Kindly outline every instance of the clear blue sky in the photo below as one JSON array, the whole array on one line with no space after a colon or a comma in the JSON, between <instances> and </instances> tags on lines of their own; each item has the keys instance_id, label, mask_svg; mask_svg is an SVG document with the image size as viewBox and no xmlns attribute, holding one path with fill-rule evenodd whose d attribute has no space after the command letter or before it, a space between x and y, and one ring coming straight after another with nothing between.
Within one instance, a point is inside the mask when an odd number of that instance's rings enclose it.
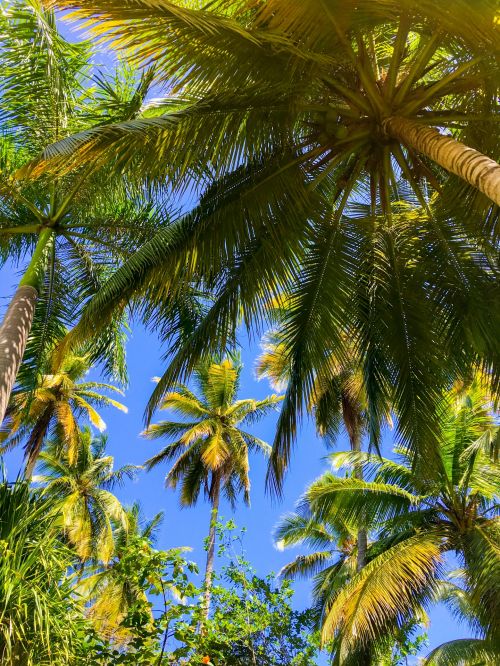
<instances>
[{"instance_id":1,"label":"clear blue sky","mask_svg":"<svg viewBox=\"0 0 500 666\"><path fill-rule=\"evenodd\" d=\"M298 553L299 548L280 553L273 545L272 532L281 515L293 509L295 502L307 485L327 468L323 458L327 453L322 441L317 437L311 423L306 419L300 432L289 472L286 478L283 501L277 503L264 493L265 462L256 456L251 458L251 508L240 505L234 514L222 501L221 514L224 518L234 518L238 526L247 528L246 543L248 558L261 576L278 570ZM160 443L147 441L138 436L143 427L143 410L153 387L151 377L161 374L163 367L161 359L163 352L155 335L135 325L128 346L128 359L130 382L124 401L129 410L127 415L109 408L100 412L107 424L108 449L118 467L127 463L140 464L158 450ZM159 467L148 473L141 473L135 482L129 482L116 493L122 502L128 504L139 500L147 517L151 517L159 511L164 511L165 517L158 539L158 547L192 546L193 550L190 556L203 567L204 561L203 541L207 533L209 518L209 505L202 500L195 509L181 509L175 492L164 488L165 469ZM262 398L273 392L266 381L257 381L254 372L255 359L260 352L259 343L245 340L242 349L243 370L240 397ZM466 635L466 628L459 627L444 607L439 607L431 612L431 625L429 630L430 648L444 641ZM2 314L17 281L17 271L6 266L0 273L0 307ZM252 432L269 443L273 440L276 415L271 415L253 427ZM308 583L296 583L295 603L298 608L306 607L310 600ZM20 452L12 452L5 457L10 480L16 477L20 463ZM113 59L108 52L102 51L94 60L101 65L112 64ZM345 436L341 434L336 450L344 450L349 447ZM386 453L392 448L392 436L389 432L385 437L384 449ZM68 35L67 27L62 30Z\"/></svg>"}]
</instances>

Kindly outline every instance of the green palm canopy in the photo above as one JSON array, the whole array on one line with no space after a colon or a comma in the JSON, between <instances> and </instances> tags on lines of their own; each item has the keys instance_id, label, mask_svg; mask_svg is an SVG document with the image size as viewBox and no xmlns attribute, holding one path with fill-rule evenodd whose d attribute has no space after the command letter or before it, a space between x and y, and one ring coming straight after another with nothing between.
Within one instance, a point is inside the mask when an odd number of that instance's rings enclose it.
<instances>
[{"instance_id":1,"label":"green palm canopy","mask_svg":"<svg viewBox=\"0 0 500 666\"><path fill-rule=\"evenodd\" d=\"M92 20L92 30L138 63L155 65L155 80L168 90L169 97L134 120L87 130L51 146L22 173L33 176L48 169L60 174L86 163L110 160L155 182L169 182L177 192L194 185L204 192L199 205L167 231L160 233L112 277L84 312L77 334L84 337L95 332L96 313L111 313L138 290L154 301L197 282L210 285L215 299L204 320L177 351L149 404L148 417L175 381L183 381L203 355L224 350L242 316L250 327L269 315L269 303L286 293L291 305L284 329L291 375L277 431L269 480L276 490L287 467L302 408L328 349L341 364L347 355L346 330L359 362L374 432L389 400L395 406L400 434L411 448L431 456L440 422L436 410L441 390L473 366L489 366L498 381L498 348L493 332L498 329L497 233L499 172L498 113L498 24L495 1L455 2L451 13L446 0L358 1L221 0L202 7L186 2L136 0L125 5L113 0L58 0L54 6L76 9L76 17Z\"/></svg>"},{"instance_id":2,"label":"green palm canopy","mask_svg":"<svg viewBox=\"0 0 500 666\"><path fill-rule=\"evenodd\" d=\"M193 375L198 391L195 393L182 384L164 397L162 407L183 417L183 421L162 421L149 427L143 434L150 439L165 438L174 440L144 464L149 469L168 460L174 462L166 477L166 484L174 488L181 486L180 500L182 505L191 506L196 503L202 491L212 504L205 579L205 613L208 614L215 545L215 534L221 491L231 505L235 505L238 495L242 492L246 503L250 501L249 452L259 452L269 455L271 449L267 444L249 432L246 427L274 409L282 398L274 394L262 400L246 399L236 399L242 366L228 358L219 362L210 360L197 367Z\"/></svg>"},{"instance_id":3,"label":"green palm canopy","mask_svg":"<svg viewBox=\"0 0 500 666\"><path fill-rule=\"evenodd\" d=\"M85 375L90 371L89 356L84 354L79 356L72 354L64 358L60 364L53 365L53 356L46 359L34 386L18 383L11 396L5 420L0 431L0 451L8 450L23 443L26 465L26 477L30 477L37 459L48 436L57 438L60 448L70 465L77 463L79 454L83 452L89 455L89 442L84 446L81 440L80 423L84 418L100 431L105 430L106 424L95 408L113 407L127 413L127 407L107 394L112 393L123 395L122 391L112 384L85 380Z\"/></svg>"},{"instance_id":4,"label":"green palm canopy","mask_svg":"<svg viewBox=\"0 0 500 666\"><path fill-rule=\"evenodd\" d=\"M228 500L233 505L239 492L243 490L245 501L249 501L250 488L248 455L249 451L261 451L268 456L271 448L244 428L273 410L281 400L281 396L273 395L262 400L246 399L236 399L242 366L227 359L219 363L210 361L197 367L194 376L198 390L196 394L183 385L164 396L161 409L170 410L190 421L161 421L148 427L143 433L148 439L167 438L174 440L144 464L150 469L163 462L174 460L174 465L166 477L166 483L175 488L181 482L181 504L188 506L196 502L201 490L212 500L219 485Z\"/></svg>"},{"instance_id":5,"label":"green palm canopy","mask_svg":"<svg viewBox=\"0 0 500 666\"><path fill-rule=\"evenodd\" d=\"M296 510L282 517L274 532L277 547L281 549L299 546L308 548L307 552L298 555L281 569L280 576L289 579L305 579L312 583L312 607L318 629L320 629L331 604L342 588L348 584L360 569L359 545L353 525L346 525L327 516L321 519L316 516L306 500L302 500ZM388 664L396 651L420 624L424 624L427 618L423 609L418 609L411 619L386 627L383 633L378 633L363 644L349 645L348 651L343 648L341 635L327 642L328 649L332 652L332 666L366 666ZM389 546L374 539L364 548L363 567Z\"/></svg>"},{"instance_id":6,"label":"green palm canopy","mask_svg":"<svg viewBox=\"0 0 500 666\"><path fill-rule=\"evenodd\" d=\"M158 213L159 203L154 207L147 201L143 189L109 168L95 170L83 167L64 177L20 182L15 175L20 166L37 155L45 146L85 128L135 117L141 108L152 80L150 71L137 78L132 68L120 64L112 75L99 73L92 63L94 52L89 42L71 43L59 33L54 14L37 0L0 1L0 263L22 268L24 273L0 328L0 423L3 418L13 384L27 343L25 358L36 376L44 353L74 322L82 306L121 262L147 240L164 220ZM96 341L95 350L106 353L106 370L123 380L126 375L123 358L120 354L120 316L103 321L104 332Z\"/></svg>"},{"instance_id":7,"label":"green palm canopy","mask_svg":"<svg viewBox=\"0 0 500 666\"><path fill-rule=\"evenodd\" d=\"M113 523L118 523L126 531L128 525L126 513L118 499L111 491L115 485L120 484L127 477L132 479L138 467L129 464L115 471L113 456L105 455L106 440L102 435L98 438L93 437L91 430L88 428L78 432L76 456L72 459L64 451L60 441L53 439L45 451L41 453L37 473L33 478L34 483L42 484L44 496L50 498L55 510L60 513L63 532L82 562L92 558L108 564L114 551Z\"/></svg>"},{"instance_id":8,"label":"green palm canopy","mask_svg":"<svg viewBox=\"0 0 500 666\"><path fill-rule=\"evenodd\" d=\"M477 380L471 387L449 394L441 404L442 434L438 450L432 460L413 458L407 449L397 449L394 461L370 454L349 452L331 455L333 467L350 470L362 464L365 480L325 473L307 489L305 497L312 518L336 527L337 532L346 526L370 528L377 538L369 547L367 565L343 585L335 586L335 580L323 574L323 581L332 582L331 589L322 588L322 630L325 641L335 635L341 638L344 651L359 644L367 645L393 627L410 620L415 612L436 600L446 553L455 553L464 572L463 586L476 619L475 626L485 651L492 650L498 643L500 629L498 619L500 540L497 499L500 488L497 463L498 449L498 427L491 415L491 403L484 386ZM293 541L293 532L285 524L280 537ZM314 536L305 531L302 535L310 541ZM322 560L315 563L322 569Z\"/></svg>"}]
</instances>

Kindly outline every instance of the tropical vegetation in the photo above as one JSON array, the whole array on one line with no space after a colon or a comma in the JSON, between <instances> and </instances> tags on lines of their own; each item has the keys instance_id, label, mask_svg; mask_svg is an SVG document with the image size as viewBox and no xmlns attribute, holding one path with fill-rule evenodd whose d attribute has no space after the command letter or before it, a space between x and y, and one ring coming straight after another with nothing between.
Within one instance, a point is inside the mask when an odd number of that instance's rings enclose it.
<instances>
[{"instance_id":1,"label":"tropical vegetation","mask_svg":"<svg viewBox=\"0 0 500 666\"><path fill-rule=\"evenodd\" d=\"M38 373L45 353L75 320L78 310L88 297L96 292L113 267L151 235L151 230L159 224L156 209L133 184L109 168L95 172L84 167L66 177L26 182L15 178L17 169L51 143L87 127L134 117L143 102L152 78L145 75L137 81L128 67L119 69L114 77L94 71L91 64L94 53L90 42L69 43L58 30L53 12L46 10L40 1L1 2L0 23L1 72L0 79L0 120L2 127L0 142L0 262L10 261L23 266L23 275L11 300L0 329L0 420L4 417L12 387L27 344L26 360L31 359L34 376ZM100 346L107 353L107 364L111 373L123 378L125 370L120 353L120 329L109 320L105 324ZM28 345L30 330L35 334L36 344Z\"/></svg>"},{"instance_id":2,"label":"tropical vegetation","mask_svg":"<svg viewBox=\"0 0 500 666\"><path fill-rule=\"evenodd\" d=\"M68 570L71 564L71 551L58 537L58 529L55 524L56 514L50 502L30 490L26 482L9 485L4 479L0 485L0 541L2 564L0 568L0 609L2 621L0 627L0 649L1 661L6 664L23 663L29 666L37 664L69 664L85 619L73 594Z\"/></svg>"},{"instance_id":3,"label":"tropical vegetation","mask_svg":"<svg viewBox=\"0 0 500 666\"><path fill-rule=\"evenodd\" d=\"M105 437L94 438L89 428L77 434L77 448L72 457L63 451L59 440L49 440L40 456L37 474L32 478L33 482L42 486L42 496L50 498L55 510L60 513L64 535L72 545L77 555L83 562L91 557L107 564L115 549L113 530L113 521L121 525L123 529L128 530L128 515L119 501L110 491L116 485L122 483L125 478L133 478L137 468L132 465L127 465L117 470L113 469L113 457L105 455L106 441Z\"/></svg>"},{"instance_id":4,"label":"tropical vegetation","mask_svg":"<svg viewBox=\"0 0 500 666\"><path fill-rule=\"evenodd\" d=\"M281 398L274 394L262 400L246 399L236 399L242 367L238 362L225 359L219 363L212 361L197 367L193 373L198 389L199 397L186 386L178 386L176 391L168 393L163 400L162 407L191 420L178 422L164 421L152 425L142 434L151 439L167 437L175 440L146 462L147 469L169 460L175 460L164 482L174 488L181 484L181 505L190 506L195 505L202 489L210 502L211 508L205 576L205 613L208 618L215 550L216 530L221 492L234 508L238 495L242 493L245 503L250 503L249 451L257 451L269 456L271 447L267 444L242 428L248 424L256 421L264 416L280 402Z\"/></svg>"},{"instance_id":5,"label":"tropical vegetation","mask_svg":"<svg viewBox=\"0 0 500 666\"><path fill-rule=\"evenodd\" d=\"M42 368L42 373L37 376L34 385L22 385L20 377L16 386L11 395L1 432L2 450L9 450L24 441L24 454L26 461L26 476L29 478L47 436L58 437L59 455L64 448L68 461L73 462L78 459L80 442L79 433L79 420L84 417L101 432L107 427L95 407L112 406L122 411L127 412L126 406L100 391L123 393L116 386L96 381L81 381L89 370L89 357L72 355L65 357L58 367Z\"/></svg>"},{"instance_id":6,"label":"tropical vegetation","mask_svg":"<svg viewBox=\"0 0 500 666\"><path fill-rule=\"evenodd\" d=\"M0 0L0 265L4 311L0 331L0 660L7 666L325 666L488 666L500 663L500 497L498 224L500 208L500 12L495 0L132 0ZM232 516L249 524L249 535L237 529Z\"/></svg>"},{"instance_id":7,"label":"tropical vegetation","mask_svg":"<svg viewBox=\"0 0 500 666\"><path fill-rule=\"evenodd\" d=\"M115 311L140 288L156 301L172 291L208 283L215 297L212 306L175 354L149 404L148 417L175 381L183 380L203 355L224 351L242 317L250 328L269 316L269 303L286 293L291 305L284 327L292 371L276 432L269 476L269 484L279 491L309 384L322 366L326 348L340 360L346 356L346 334L359 353L359 362L370 404L371 429L375 434L388 397L398 413L398 430L410 446L425 456L438 426L437 402L453 374L464 375L476 366L488 366L498 382L498 291L496 257L499 173L498 158L498 15L495 1L457 2L451 15L448 2L306 0L299 5L289 0L223 0L202 5L188 1L135 2L126 6L112 0L59 0L53 4L92 24L92 33L141 65L155 64L155 81L171 93L137 120L93 128L51 146L22 174L65 173L79 165L114 160L120 168L143 174L151 184L169 182L175 193L194 188L202 192L197 207L159 234L115 274L84 310L78 335L93 335L97 313ZM472 174L482 164L492 189Z\"/></svg>"},{"instance_id":8,"label":"tropical vegetation","mask_svg":"<svg viewBox=\"0 0 500 666\"><path fill-rule=\"evenodd\" d=\"M470 643L460 642L447 644L439 654L472 648L491 653L492 659L500 637L498 619L499 577L498 540L498 493L500 488L497 463L498 426L490 415L490 397L479 379L469 387L459 387L444 399L442 407L442 439L432 463L412 457L408 449L398 447L395 458L387 459L364 452L333 453L330 457L334 469L343 468L351 471L358 465L362 466L366 480L361 480L350 474L342 478L328 471L307 489L301 511L287 517L277 530L277 538L285 545L301 542L329 548L299 557L282 570L284 575L315 575L315 595L324 638L341 637L341 650L348 651L357 645L368 645L412 618L437 598L448 553L453 552L461 565L463 590L479 637ZM366 564L358 571L353 565L353 544L348 542L354 527L364 526L373 537L367 551Z\"/></svg>"}]
</instances>

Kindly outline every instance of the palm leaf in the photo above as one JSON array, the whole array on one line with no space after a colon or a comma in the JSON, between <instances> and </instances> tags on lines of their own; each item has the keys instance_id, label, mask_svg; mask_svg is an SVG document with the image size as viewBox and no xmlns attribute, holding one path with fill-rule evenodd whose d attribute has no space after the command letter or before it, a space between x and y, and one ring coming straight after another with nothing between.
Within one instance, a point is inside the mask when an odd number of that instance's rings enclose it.
<instances>
[{"instance_id":1,"label":"palm leaf","mask_svg":"<svg viewBox=\"0 0 500 666\"><path fill-rule=\"evenodd\" d=\"M310 554L297 556L293 561L287 564L280 570L279 575L280 577L292 579L300 578L304 578L308 579L324 569L326 563L330 561L332 556L330 551L320 551Z\"/></svg>"},{"instance_id":2,"label":"palm leaf","mask_svg":"<svg viewBox=\"0 0 500 666\"><path fill-rule=\"evenodd\" d=\"M326 516L330 520L338 520L343 524L369 527L376 523L381 523L393 517L404 514L419 506L422 498L396 486L373 482L367 482L354 478L339 478L327 472L308 488L305 496L315 515L321 518Z\"/></svg>"},{"instance_id":3,"label":"palm leaf","mask_svg":"<svg viewBox=\"0 0 500 666\"><path fill-rule=\"evenodd\" d=\"M413 537L390 549L367 564L339 593L327 611L322 630L323 641L329 640L335 631L342 631L343 641L348 645L359 643L366 644L380 636L389 623L400 622L403 617L411 617L415 609L425 599L429 599L430 591L433 587L438 566L441 558L440 547L441 537L437 533Z\"/></svg>"},{"instance_id":4,"label":"palm leaf","mask_svg":"<svg viewBox=\"0 0 500 666\"><path fill-rule=\"evenodd\" d=\"M430 653L425 659L423 663L427 666L455 666L459 664L465 666L475 664L495 664L498 662L499 652L498 648L484 640L480 639L466 638L468 639L458 639L441 644Z\"/></svg>"}]
</instances>

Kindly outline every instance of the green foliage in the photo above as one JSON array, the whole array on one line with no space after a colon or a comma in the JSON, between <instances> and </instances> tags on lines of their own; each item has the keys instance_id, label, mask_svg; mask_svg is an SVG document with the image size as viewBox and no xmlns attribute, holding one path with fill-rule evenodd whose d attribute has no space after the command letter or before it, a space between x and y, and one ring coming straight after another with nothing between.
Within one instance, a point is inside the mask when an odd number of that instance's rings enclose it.
<instances>
[{"instance_id":1,"label":"green foliage","mask_svg":"<svg viewBox=\"0 0 500 666\"><path fill-rule=\"evenodd\" d=\"M425 666L456 666L456 664L477 665L493 666L498 663L498 658L499 652L497 644L479 639L469 638L471 639L459 639L447 642L442 644L432 651L431 653L424 661Z\"/></svg>"},{"instance_id":2,"label":"green foliage","mask_svg":"<svg viewBox=\"0 0 500 666\"><path fill-rule=\"evenodd\" d=\"M56 0L57 7L75 9L79 18L91 20L94 32L142 65L155 64L155 80L170 85L171 96L135 120L93 128L49 147L32 166L32 176L52 167L62 174L82 164L110 160L157 183L168 179L179 193L194 184L204 195L196 209L175 223L172 233L160 233L113 276L83 314L80 335L91 335L97 314L116 310L138 290L155 300L185 285L210 285L214 300L196 330L179 346L160 386L163 392L184 379L205 355L225 351L243 318L250 328L269 316L269 302L284 293L290 297L290 311L282 331L287 342L290 377L277 432L269 483L278 492L307 398L328 353L341 362L347 355L344 332L358 353L374 438L389 398L397 413L400 435L411 448L428 457L438 435L438 397L454 377L479 366L492 368L498 388L498 347L493 331L498 329L497 208L470 185L458 180L417 150L407 136L391 134L390 117L441 129L496 159L498 155L498 20L495 0L457 1L452 13L446 0L288 1L223 0L206 4L165 0L157 5L141 0L125 6L117 0Z\"/></svg>"},{"instance_id":3,"label":"green foliage","mask_svg":"<svg viewBox=\"0 0 500 666\"><path fill-rule=\"evenodd\" d=\"M425 659L429 666L497 664L500 635L499 432L490 410L498 392L498 209L470 183L451 176L393 124L438 128L493 158L498 156L499 25L496 0L437 0L217 0L207 3L190 0L0 0L0 262L21 265L32 256L22 283L37 286L39 299L25 357L1 435L6 448L24 441L29 473L49 434L56 437L41 457L42 489L0 482L0 661L10 666L133 666L312 666L325 645L335 666L401 666L424 647L424 608L444 601L475 637L443 643ZM192 506L204 491L212 503L205 586L200 590L192 582L197 566L185 560L184 549L156 550L153 536L161 515L144 524L137 504L125 511L109 489L134 471L131 465L114 472L113 460L78 422L82 415L100 430L105 426L95 407L123 405L101 393L116 387L82 380L88 368L100 362L105 372L126 382L124 344L128 305L171 346L168 365L148 404L146 437L169 440L145 465L173 461L166 484L181 487L181 502ZM241 365L227 358L242 321L251 332L269 322L276 328L262 365L264 373L287 384L267 481L279 493L304 408L314 411L319 432L333 439L343 419L353 450L330 456L334 469L312 484L295 512L284 519L276 534L285 547L302 542L314 549L284 567L282 580L258 576L247 560L234 525L216 524L220 492L233 506L240 494L249 501L249 450L270 453L270 447L247 431L246 426L276 407L280 397L237 400ZM124 58L110 75L95 70L93 42L70 43L58 30L53 8L58 6L90 20L92 32L123 51ZM388 404L395 410L400 447L391 461L359 450L365 430L376 448ZM303 611L293 610L290 577L313 577L315 606ZM167 198L192 190L202 197L190 212L170 221ZM464 570L458 584L442 580L449 551L457 555ZM226 564L211 585L216 530ZM148 423L158 405L178 413L180 420ZM148 100L154 85L169 86L170 99ZM197 391L185 384L194 370ZM469 382L479 367L485 375ZM443 399L458 377L461 383Z\"/></svg>"},{"instance_id":4,"label":"green foliage","mask_svg":"<svg viewBox=\"0 0 500 666\"><path fill-rule=\"evenodd\" d=\"M88 659L97 664L132 664L170 663L163 660L166 639L171 636L173 625L186 614L187 608L182 600L196 591L187 574L197 572L197 566L185 560L182 554L186 549L157 550L152 547L152 532L158 523L160 516L141 529L138 524L139 512L136 505L130 512L131 529L118 535L116 553L112 562L105 568L81 581L78 588L87 595L91 602L89 617L95 628L88 646Z\"/></svg>"},{"instance_id":5,"label":"green foliage","mask_svg":"<svg viewBox=\"0 0 500 666\"><path fill-rule=\"evenodd\" d=\"M0 647L3 663L35 665L99 664L103 666L143 664L201 664L204 656L209 655L216 666L244 666L249 663L266 666L309 666L319 651L319 636L312 631L313 617L311 611L293 611L291 603L293 593L289 583L277 584L273 575L259 578L242 553L235 550L241 546L241 535L234 535L235 525L218 525L220 553L229 559L213 592L213 612L208 620L204 620L202 600L190 577L198 568L184 558L183 549L158 550L153 547L154 533L162 516L144 524L137 505L128 512L127 529L120 525L115 532L115 552L111 561L103 567L87 567L81 579L70 571L76 556L59 538L58 506L54 508L23 482L10 487L5 483L0 486L2 563L0 578L3 620Z\"/></svg>"},{"instance_id":6,"label":"green foliage","mask_svg":"<svg viewBox=\"0 0 500 666\"><path fill-rule=\"evenodd\" d=\"M426 647L428 643L427 634L422 629L422 625L415 621L411 621L395 632L395 636L388 640L386 646L382 646L376 651L377 666L407 666L408 662L408 657L413 657L421 653L422 649Z\"/></svg>"},{"instance_id":7,"label":"green foliage","mask_svg":"<svg viewBox=\"0 0 500 666\"><path fill-rule=\"evenodd\" d=\"M114 462L113 456L105 455L106 437L94 438L89 428L77 434L77 447L74 457L70 459L60 440L51 441L41 455L36 475L32 478L34 483L42 484L44 496L49 497L55 510L60 512L63 533L72 545L76 553L82 562L91 557L107 563L111 557L115 548L113 536L112 522L120 523L126 528L128 524L127 515L117 498L110 490L127 478L133 478L138 468L132 465L125 466L117 470L113 470Z\"/></svg>"},{"instance_id":8,"label":"green foliage","mask_svg":"<svg viewBox=\"0 0 500 666\"><path fill-rule=\"evenodd\" d=\"M151 425L143 434L149 439L166 438L174 440L144 464L149 469L167 460L175 460L166 477L166 484L174 488L181 484L181 502L186 505L195 505L202 488L212 501L222 491L233 506L239 493L243 492L245 501L249 503L249 451L260 451L269 456L270 446L247 431L245 427L275 409L281 398L274 394L262 400L236 399L242 367L239 362L225 359L218 362L214 359L209 359L195 369L194 376L197 392L192 392L187 386L179 385L164 397L162 408L179 414L185 421L164 421Z\"/></svg>"},{"instance_id":9,"label":"green foliage","mask_svg":"<svg viewBox=\"0 0 500 666\"><path fill-rule=\"evenodd\" d=\"M246 426L264 416L280 402L281 398L274 394L262 400L237 399L242 366L236 359L226 358L219 361L213 358L207 358L195 368L193 375L197 394L184 385L177 385L174 390L165 395L162 406L190 421L164 421L150 426L143 434L150 439L164 437L174 440L144 464L149 469L164 461L173 459L174 463L166 477L166 484L174 488L181 485L181 503L189 507L196 503L202 489L212 504L207 551L207 559L204 588L205 598L205 614L209 613L211 583L216 535L215 530L221 493L235 507L238 495L243 494L244 501L248 504L250 500L249 451L257 451L269 456L270 446L247 431ZM161 378L154 394L163 392Z\"/></svg>"},{"instance_id":10,"label":"green foliage","mask_svg":"<svg viewBox=\"0 0 500 666\"><path fill-rule=\"evenodd\" d=\"M87 631L81 650L89 662L110 666L121 664L195 665L205 663L208 656L213 666L311 666L319 652L319 636L313 629L312 611L294 611L291 604L293 594L290 583L277 584L273 574L259 578L241 551L241 536L232 523L217 525L220 543L219 554L229 559L212 591L212 612L209 619L205 619L202 598L190 579L197 570L195 565L185 560L180 549L158 551L151 547L151 523L138 532L133 529L118 538L116 560L106 569L81 582L80 590L96 585L90 595L99 605L100 616L115 617L114 628L101 624L92 605L90 615L96 629ZM129 598L120 605L125 595ZM122 608L117 615L114 609Z\"/></svg>"},{"instance_id":11,"label":"green foliage","mask_svg":"<svg viewBox=\"0 0 500 666\"><path fill-rule=\"evenodd\" d=\"M151 77L145 77L137 84L130 69L119 67L113 81L95 72L92 62L96 52L90 42L72 43L60 34L54 12L37 0L18 0L7 2L0 2L0 117L2 124L0 140L0 264L25 265L26 258L32 256L39 240L46 239L46 249L33 267L39 298L24 360L23 374L34 384L54 346L74 323L83 304L96 292L117 266L151 236L156 229L168 220L159 197L154 205L141 187L109 167L94 173L87 169L78 169L68 177L45 178L33 183L19 178L18 169L47 145L95 123L130 118L142 104L151 83ZM126 382L126 372L123 346L126 315L121 311L103 321L99 334L94 337L89 359L93 363L99 361L108 374ZM112 98L115 102L104 115L102 106Z\"/></svg>"},{"instance_id":12,"label":"green foliage","mask_svg":"<svg viewBox=\"0 0 500 666\"><path fill-rule=\"evenodd\" d=\"M470 386L456 389L445 396L440 405L442 438L435 452L433 463L414 456L406 449L397 448L395 461L372 454L353 452L336 453L330 456L334 469L342 468L351 471L360 466L367 481L325 473L308 488L299 511L285 518L278 530L278 537L284 545L303 542L324 548L323 552L297 558L283 570L288 575L313 575L324 640L336 637L340 640L341 664L355 647L370 645L408 625L443 593L439 575L445 563L444 554L453 550L464 565L462 587L453 598L455 602L466 594L468 604L459 606L461 616L466 608L476 634L490 642L498 641L498 589L499 543L497 498L500 489L495 449L498 427L491 413L491 404L484 378L477 378ZM352 546L345 549L345 535L361 528L369 529L372 540L367 549L366 566L357 572L352 563Z\"/></svg>"},{"instance_id":13,"label":"green foliage","mask_svg":"<svg viewBox=\"0 0 500 666\"><path fill-rule=\"evenodd\" d=\"M173 651L173 655L180 663L201 664L203 656L208 656L213 666L311 666L319 653L319 635L313 631L314 618L311 610L299 611L293 610L291 605L293 593L289 582L278 583L273 573L261 579L246 559L242 546L242 532L238 533L234 524L230 522L225 525L218 522L219 554L229 562L222 567L218 580L212 589L212 611L207 621L200 614L201 607L195 607L189 621L179 623L174 637L185 645ZM201 620L201 631L196 631Z\"/></svg>"},{"instance_id":14,"label":"green foliage","mask_svg":"<svg viewBox=\"0 0 500 666\"><path fill-rule=\"evenodd\" d=\"M80 440L80 431L81 421L85 419L102 432L107 426L95 408L112 406L126 413L128 408L105 393L124 394L115 385L92 381L84 381L90 369L90 358L92 354L68 355L56 363L53 353L44 359L38 375L33 379L31 372L21 369L6 412L6 417L0 429L0 442L2 451L8 450L23 443L28 477L30 476L47 437L58 439L59 454L64 454L71 465L77 460L79 447L83 446Z\"/></svg>"},{"instance_id":15,"label":"green foliage","mask_svg":"<svg viewBox=\"0 0 500 666\"><path fill-rule=\"evenodd\" d=\"M5 665L36 666L64 666L75 661L81 638L86 631L83 608L73 593L73 580L69 571L74 555L59 538L60 531L51 502L30 491L28 484L19 482L12 484L2 481L0 488L0 662Z\"/></svg>"},{"instance_id":16,"label":"green foliage","mask_svg":"<svg viewBox=\"0 0 500 666\"><path fill-rule=\"evenodd\" d=\"M304 390L304 400L309 411L314 414L318 434L333 444L337 437L342 423L347 433L352 450L360 450L365 431L369 428L373 444L378 448L380 424L379 420L374 420L368 412L366 394L360 367L360 360L357 356L358 349L347 343L343 355L339 358L325 352L323 366L318 368L313 380ZM292 356L293 352L286 334L286 329L293 315L287 303L291 304L291 299L283 298L275 313L276 327L267 333L264 339L264 351L259 358L257 369L259 377L267 377L273 385L287 387L293 377ZM289 456L289 452L279 452L276 448L273 453L273 464L279 468ZM342 335L348 340L349 336L348 331ZM384 407L389 413L389 405Z\"/></svg>"}]
</instances>

